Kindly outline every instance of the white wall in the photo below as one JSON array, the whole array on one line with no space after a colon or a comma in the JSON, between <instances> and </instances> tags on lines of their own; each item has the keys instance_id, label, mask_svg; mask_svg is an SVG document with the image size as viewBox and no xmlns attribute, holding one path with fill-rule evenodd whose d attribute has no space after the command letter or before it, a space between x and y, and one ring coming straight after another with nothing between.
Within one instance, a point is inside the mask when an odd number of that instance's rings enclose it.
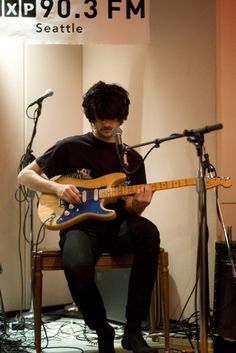
<instances>
[{"instance_id":1,"label":"white wall","mask_svg":"<svg viewBox=\"0 0 236 353\"><path fill-rule=\"evenodd\" d=\"M216 123L215 110L215 24L214 1L152 1L152 21L151 44L147 56L143 99L144 103L143 112L142 141L169 136L173 133ZM197 201L197 196L195 188L164 191L155 196L154 205L147 210L146 215L158 224L162 235L162 245L169 251L171 305L170 309L171 317L177 318L194 285L197 255L198 228ZM163 180L183 178L197 175L198 163L195 147L184 139L162 143L158 150L153 152L147 161L147 168L150 180ZM210 287L213 288L213 261L215 234L215 212L214 203L211 204L208 221L210 234L209 245L209 256L211 275ZM206 144L211 161L215 164L215 153L216 133L206 135ZM192 300L186 311L185 315L193 313L193 306L194 300ZM212 191L207 193L212 200L214 196Z\"/></svg>"},{"instance_id":2,"label":"white wall","mask_svg":"<svg viewBox=\"0 0 236 353\"><path fill-rule=\"evenodd\" d=\"M45 150L58 140L66 136L81 133L83 124L81 103L82 81L82 75L81 71L82 63L82 46L46 45L28 45L25 51L25 74L26 106L42 94L46 89L51 88L54 92L53 96L44 101L43 106L42 113L38 121L38 126L33 148L34 155L38 156ZM62 271L44 273L44 288L43 305L53 305L72 301ZM47 231L44 242L39 246L58 247L59 233ZM33 124L32 120L26 118L26 140L30 141L33 128ZM34 231L34 240L38 237L37 230L40 227L36 212L37 208L35 204ZM31 108L29 112L34 112Z\"/></svg>"},{"instance_id":3,"label":"white wall","mask_svg":"<svg viewBox=\"0 0 236 353\"><path fill-rule=\"evenodd\" d=\"M23 126L24 122L23 115L23 103L24 97L23 84L24 80L23 59L24 58L22 45L6 46L0 45L0 133L1 139L0 158L1 180L0 188L1 192L0 213L1 211L0 234L1 239L0 252L0 262L3 268L3 272L0 276L0 287L4 300L5 298L7 308L19 308L21 298L20 285L20 264L18 254L18 249L19 245L23 251L25 246L24 240L20 245L18 239L18 205L15 199L15 193L17 189L17 184L16 177L20 154L23 149L24 143ZM25 263L25 259L23 257L23 267Z\"/></svg>"},{"instance_id":4,"label":"white wall","mask_svg":"<svg viewBox=\"0 0 236 353\"><path fill-rule=\"evenodd\" d=\"M33 122L26 119L24 112L25 107L48 88L52 88L55 94L44 102L34 146L34 153L38 155L56 140L66 135L80 133L89 129L87 121L82 119L81 106L81 95L92 84L99 80L121 83L130 93L131 102L130 115L123 128L125 141L130 145L146 142L188 129L197 128L215 123L215 13L214 0L178 0L151 0L151 43L147 45L102 45L70 46L37 46L15 47L14 66L21 65L17 79L19 95L14 103L20 105L20 114L9 113L20 128L19 144L12 142L11 147L16 155L15 159L4 158L14 171L9 176L13 184L16 185L15 174L18 158L24 151L24 144L29 140ZM170 308L171 318L178 318L184 304L194 285L197 256L198 227L197 222L197 196L195 188L185 188L180 190L168 190L155 194L152 205L145 211L145 215L158 225L161 232L161 244L169 252L170 270ZM152 152L146 161L148 181L151 182L197 176L198 162L195 147L184 139L166 142ZM63 275L56 275L56 284L62 294L55 296L55 285L51 285L53 277L49 273L45 277L45 305L51 305L70 300ZM210 235L209 245L210 277L211 291L214 282L213 273L215 230L216 217L213 200L215 195L209 191L210 203L208 218ZM12 293L7 282L7 274L10 270L10 263L6 255L1 259L6 273L2 275L7 310L19 309L19 292ZM215 133L206 135L206 143L211 161L215 163ZM44 244L56 245L58 240L57 233L48 232ZM8 253L13 249L4 235L4 253ZM17 221L11 227L12 238L17 242ZM13 272L17 288L19 286L19 272L16 264ZM184 316L192 315L194 308L192 299ZM18 220L17 206L12 199L15 220ZM7 77L12 75L9 64L5 70ZM8 191L4 191L4 202L9 198ZM148 146L139 150L143 155L147 152ZM17 265L17 252L15 247L14 258ZM6 220L13 216L5 212ZM3 59L1 55L0 69L3 65ZM1 233L6 232L6 226ZM4 165L1 158L2 170Z\"/></svg>"}]
</instances>

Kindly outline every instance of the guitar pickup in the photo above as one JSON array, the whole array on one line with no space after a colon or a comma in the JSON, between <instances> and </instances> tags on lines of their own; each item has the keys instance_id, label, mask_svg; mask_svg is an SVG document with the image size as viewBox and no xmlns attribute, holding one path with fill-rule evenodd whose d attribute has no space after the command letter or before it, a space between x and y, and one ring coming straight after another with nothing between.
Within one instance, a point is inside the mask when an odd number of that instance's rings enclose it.
<instances>
[{"instance_id":1,"label":"guitar pickup","mask_svg":"<svg viewBox=\"0 0 236 353\"><path fill-rule=\"evenodd\" d=\"M100 190L96 189L94 191L94 201L98 201L99 197L99 191Z\"/></svg>"},{"instance_id":2,"label":"guitar pickup","mask_svg":"<svg viewBox=\"0 0 236 353\"><path fill-rule=\"evenodd\" d=\"M65 202L64 200L60 199L59 200L59 207L64 208L66 203Z\"/></svg>"},{"instance_id":3,"label":"guitar pickup","mask_svg":"<svg viewBox=\"0 0 236 353\"><path fill-rule=\"evenodd\" d=\"M87 194L86 190L83 190L81 195L81 199L84 204L87 200Z\"/></svg>"}]
</instances>

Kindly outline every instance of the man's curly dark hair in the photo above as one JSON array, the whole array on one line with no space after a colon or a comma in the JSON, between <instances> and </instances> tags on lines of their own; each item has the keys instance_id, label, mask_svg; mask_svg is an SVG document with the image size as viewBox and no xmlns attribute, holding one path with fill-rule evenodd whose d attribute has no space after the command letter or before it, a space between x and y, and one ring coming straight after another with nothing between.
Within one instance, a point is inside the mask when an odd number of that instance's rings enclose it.
<instances>
[{"instance_id":1,"label":"man's curly dark hair","mask_svg":"<svg viewBox=\"0 0 236 353\"><path fill-rule=\"evenodd\" d=\"M122 123L125 119L126 121L129 111L129 106L130 102L128 93L125 89L120 86L116 84L107 84L102 81L100 81L95 84L85 93L83 97L83 101L82 105L84 110L85 115L90 122L90 123L94 123L96 119L102 120L109 119L118 119L118 121Z\"/></svg>"}]
</instances>

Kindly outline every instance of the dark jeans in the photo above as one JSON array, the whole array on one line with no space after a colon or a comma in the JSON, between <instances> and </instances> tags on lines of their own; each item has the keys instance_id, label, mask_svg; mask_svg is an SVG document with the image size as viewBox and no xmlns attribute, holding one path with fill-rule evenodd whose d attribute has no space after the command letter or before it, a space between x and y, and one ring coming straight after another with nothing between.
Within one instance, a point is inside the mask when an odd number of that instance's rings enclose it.
<instances>
[{"instance_id":1,"label":"dark jeans","mask_svg":"<svg viewBox=\"0 0 236 353\"><path fill-rule=\"evenodd\" d=\"M158 262L159 244L160 243L158 230L155 225L144 217L133 215L128 215L124 220L118 217L112 221L105 221L87 220L77 225L77 229L72 229L68 230L61 235L60 245L63 250L64 269L68 284L73 300L79 308L87 325L92 329L96 329L106 321L106 311L100 294L95 283L94 278L95 266L100 256L104 252L108 252L117 254L128 252L134 254L134 260L130 275L126 313L127 321L140 322L146 319L148 314L150 303L151 295L156 276Z\"/></svg>"}]
</instances>

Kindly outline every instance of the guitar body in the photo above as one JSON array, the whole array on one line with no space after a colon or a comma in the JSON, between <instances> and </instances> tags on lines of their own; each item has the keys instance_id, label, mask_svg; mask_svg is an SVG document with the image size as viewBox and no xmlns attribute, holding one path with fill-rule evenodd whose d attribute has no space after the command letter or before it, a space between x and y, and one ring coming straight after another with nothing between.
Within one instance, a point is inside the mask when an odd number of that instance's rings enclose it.
<instances>
[{"instance_id":1,"label":"guitar body","mask_svg":"<svg viewBox=\"0 0 236 353\"><path fill-rule=\"evenodd\" d=\"M52 194L43 193L40 197L38 211L39 218L42 223L45 223L45 227L51 230L59 230L67 228L78 222L82 221L89 218L98 219L106 221L113 220L116 216L115 211L107 209L104 207L106 203L116 201L118 197L106 199L100 198L98 195L100 190L104 190L117 185L125 181L126 177L124 173L113 173L100 177L100 178L84 180L68 177L60 177L56 182L63 184L74 184L79 190L84 200L79 204L71 205L61 201L56 195ZM84 193L87 197L83 197Z\"/></svg>"}]
</instances>

